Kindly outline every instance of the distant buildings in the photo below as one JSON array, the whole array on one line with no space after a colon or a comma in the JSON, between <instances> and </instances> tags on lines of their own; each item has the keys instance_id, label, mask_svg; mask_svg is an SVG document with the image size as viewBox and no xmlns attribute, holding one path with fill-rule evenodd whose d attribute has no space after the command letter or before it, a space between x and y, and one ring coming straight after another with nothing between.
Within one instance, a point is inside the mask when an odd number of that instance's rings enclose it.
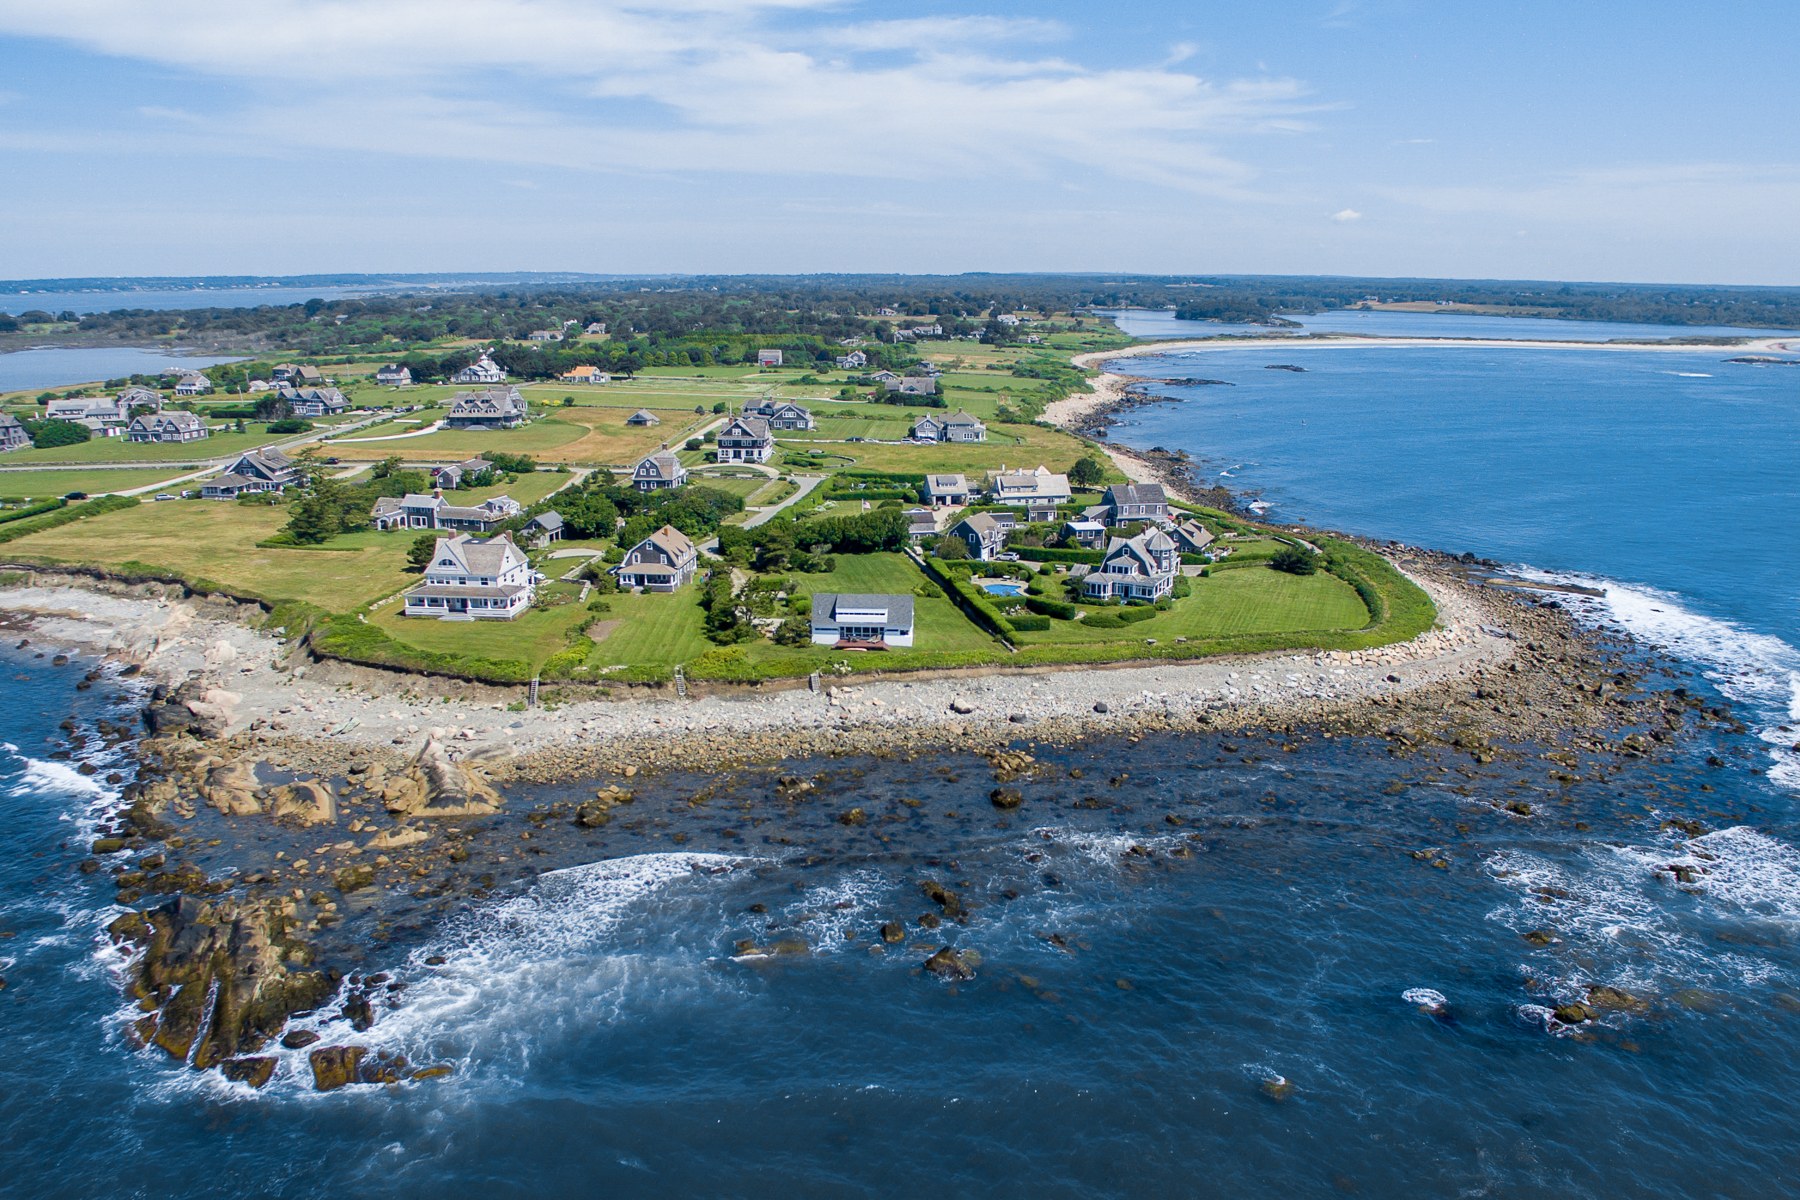
<instances>
[{"instance_id":1,"label":"distant buildings","mask_svg":"<svg viewBox=\"0 0 1800 1200\"><path fill-rule=\"evenodd\" d=\"M46 419L65 421L82 425L101 436L116 436L128 426L130 407L124 403L122 393L120 397L77 397L49 401L45 413ZM161 399L158 395L158 408Z\"/></svg>"},{"instance_id":2,"label":"distant buildings","mask_svg":"<svg viewBox=\"0 0 1800 1200\"><path fill-rule=\"evenodd\" d=\"M183 375L174 390L177 396L195 396L202 395L212 390L212 383L206 376L196 373Z\"/></svg>"},{"instance_id":3,"label":"distant buildings","mask_svg":"<svg viewBox=\"0 0 1800 1200\"><path fill-rule=\"evenodd\" d=\"M563 340L564 336L561 329L544 329L531 332L528 336L529 340L539 342L559 342Z\"/></svg>"},{"instance_id":4,"label":"distant buildings","mask_svg":"<svg viewBox=\"0 0 1800 1200\"><path fill-rule=\"evenodd\" d=\"M377 500L372 513L372 522L378 530L452 530L481 533L489 532L521 511L521 506L509 497L498 495L473 506L453 505L438 492L430 495L410 494L397 498L385 497Z\"/></svg>"},{"instance_id":5,"label":"distant buildings","mask_svg":"<svg viewBox=\"0 0 1800 1200\"><path fill-rule=\"evenodd\" d=\"M885 378L878 376L877 381L882 390L888 393L895 393L911 395L935 395L938 390L938 380L933 376L892 376Z\"/></svg>"},{"instance_id":6,"label":"distant buildings","mask_svg":"<svg viewBox=\"0 0 1800 1200\"><path fill-rule=\"evenodd\" d=\"M640 409L627 418L626 422L627 426L642 427L653 427L661 424L661 419L647 409Z\"/></svg>"},{"instance_id":7,"label":"distant buildings","mask_svg":"<svg viewBox=\"0 0 1800 1200\"><path fill-rule=\"evenodd\" d=\"M405 387L413 385L413 379L409 368L399 364L388 364L377 369L374 378L379 386Z\"/></svg>"},{"instance_id":8,"label":"distant buildings","mask_svg":"<svg viewBox=\"0 0 1800 1200\"><path fill-rule=\"evenodd\" d=\"M204 422L196 414L180 411L140 415L130 422L128 436L130 441L136 443L181 443L202 440L210 435Z\"/></svg>"},{"instance_id":9,"label":"distant buildings","mask_svg":"<svg viewBox=\"0 0 1800 1200\"><path fill-rule=\"evenodd\" d=\"M559 376L562 382L585 385L604 385L610 383L610 375L591 365L584 364L575 367Z\"/></svg>"},{"instance_id":10,"label":"distant buildings","mask_svg":"<svg viewBox=\"0 0 1800 1200\"><path fill-rule=\"evenodd\" d=\"M30 437L22 423L11 414L0 413L0 453L30 448L32 444Z\"/></svg>"},{"instance_id":11,"label":"distant buildings","mask_svg":"<svg viewBox=\"0 0 1800 1200\"><path fill-rule=\"evenodd\" d=\"M506 371L495 363L487 354L483 352L475 362L457 372L452 379L453 384L498 384L506 381Z\"/></svg>"},{"instance_id":12,"label":"distant buildings","mask_svg":"<svg viewBox=\"0 0 1800 1200\"><path fill-rule=\"evenodd\" d=\"M307 387L301 388L281 387L276 395L287 404L290 411L296 417L312 418L338 415L348 411L350 404L343 392L335 387Z\"/></svg>"},{"instance_id":13,"label":"distant buildings","mask_svg":"<svg viewBox=\"0 0 1800 1200\"><path fill-rule=\"evenodd\" d=\"M483 540L463 534L437 539L435 551L422 583L405 592L404 615L449 620L497 619L509 621L530 608L536 590L526 555L506 536Z\"/></svg>"},{"instance_id":14,"label":"distant buildings","mask_svg":"<svg viewBox=\"0 0 1800 1200\"><path fill-rule=\"evenodd\" d=\"M434 468L432 472L433 483L436 487L446 490L454 490L464 485L465 481L492 470L492 463L480 457L475 457L460 463Z\"/></svg>"},{"instance_id":15,"label":"distant buildings","mask_svg":"<svg viewBox=\"0 0 1800 1200\"><path fill-rule=\"evenodd\" d=\"M764 349L757 352L757 362L759 367L778 367L783 365L783 352L778 349Z\"/></svg>"},{"instance_id":16,"label":"distant buildings","mask_svg":"<svg viewBox=\"0 0 1800 1200\"><path fill-rule=\"evenodd\" d=\"M766 421L770 429L780 431L813 430L816 426L815 419L808 409L798 403L770 398L763 398L746 405L745 415L760 417Z\"/></svg>"},{"instance_id":17,"label":"distant buildings","mask_svg":"<svg viewBox=\"0 0 1800 1200\"><path fill-rule=\"evenodd\" d=\"M862 350L855 350L850 353L836 358L834 363L839 370L859 370L866 367L868 360L867 356Z\"/></svg>"},{"instance_id":18,"label":"distant buildings","mask_svg":"<svg viewBox=\"0 0 1800 1200\"><path fill-rule=\"evenodd\" d=\"M940 417L928 414L919 418L912 427L911 435L914 440L930 442L973 443L986 442L987 428L982 421L960 410L955 413Z\"/></svg>"}]
</instances>

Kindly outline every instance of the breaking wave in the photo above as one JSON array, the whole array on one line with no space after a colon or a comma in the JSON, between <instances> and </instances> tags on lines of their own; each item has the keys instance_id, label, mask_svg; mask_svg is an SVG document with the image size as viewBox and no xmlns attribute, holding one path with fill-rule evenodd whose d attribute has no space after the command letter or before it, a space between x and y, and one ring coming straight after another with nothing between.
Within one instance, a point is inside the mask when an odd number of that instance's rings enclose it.
<instances>
[{"instance_id":1,"label":"breaking wave","mask_svg":"<svg viewBox=\"0 0 1800 1200\"><path fill-rule=\"evenodd\" d=\"M1567 573L1545 572L1527 568L1517 574L1542 582L1590 587L1605 592L1597 597L1569 594L1558 598L1579 617L1596 624L1616 623L1640 639L1700 667L1705 677L1727 698L1744 709L1771 753L1770 779L1786 787L1800 791L1800 754L1791 749L1800 739L1792 727L1800 721L1800 650L1778 638L1693 611L1677 596L1656 588Z\"/></svg>"}]
</instances>

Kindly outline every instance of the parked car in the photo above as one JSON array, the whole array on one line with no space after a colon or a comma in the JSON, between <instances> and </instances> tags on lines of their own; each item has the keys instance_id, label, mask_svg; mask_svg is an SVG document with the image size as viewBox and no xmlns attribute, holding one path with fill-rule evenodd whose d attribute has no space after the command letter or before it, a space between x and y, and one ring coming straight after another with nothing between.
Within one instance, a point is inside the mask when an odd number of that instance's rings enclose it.
<instances>
[{"instance_id":1,"label":"parked car","mask_svg":"<svg viewBox=\"0 0 1800 1200\"><path fill-rule=\"evenodd\" d=\"M88 499L88 494L80 491L73 491L66 494L63 498L70 501L79 501Z\"/></svg>"},{"instance_id":2,"label":"parked car","mask_svg":"<svg viewBox=\"0 0 1800 1200\"><path fill-rule=\"evenodd\" d=\"M176 495L168 493L160 493L154 496L154 501L169 501L178 499Z\"/></svg>"}]
</instances>

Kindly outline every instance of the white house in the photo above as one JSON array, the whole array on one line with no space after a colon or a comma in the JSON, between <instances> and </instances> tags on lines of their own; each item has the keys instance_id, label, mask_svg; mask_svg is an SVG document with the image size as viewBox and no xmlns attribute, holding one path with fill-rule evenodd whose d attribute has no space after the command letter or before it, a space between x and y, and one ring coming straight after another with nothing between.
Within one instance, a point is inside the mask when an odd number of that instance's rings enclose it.
<instances>
[{"instance_id":1,"label":"white house","mask_svg":"<svg viewBox=\"0 0 1800 1200\"><path fill-rule=\"evenodd\" d=\"M399 364L387 364L377 369L374 377L376 382L380 386L405 387L412 385L413 379L409 368Z\"/></svg>"},{"instance_id":2,"label":"white house","mask_svg":"<svg viewBox=\"0 0 1800 1200\"><path fill-rule=\"evenodd\" d=\"M817 593L812 598L811 621L811 639L814 644L844 649L885 649L891 647L911 647L914 643L914 598L910 595Z\"/></svg>"},{"instance_id":3,"label":"white house","mask_svg":"<svg viewBox=\"0 0 1800 1200\"><path fill-rule=\"evenodd\" d=\"M528 336L530 341L543 342L561 342L564 336L561 330L542 329L531 332Z\"/></svg>"},{"instance_id":4,"label":"white house","mask_svg":"<svg viewBox=\"0 0 1800 1200\"><path fill-rule=\"evenodd\" d=\"M638 462L632 473L632 486L638 491L647 492L680 488L687 482L688 472L673 451L664 450L648 456Z\"/></svg>"},{"instance_id":5,"label":"white house","mask_svg":"<svg viewBox=\"0 0 1800 1200\"><path fill-rule=\"evenodd\" d=\"M197 373L193 373L182 376L174 391L177 396L195 396L204 394L210 391L212 387L210 380L205 376Z\"/></svg>"},{"instance_id":6,"label":"white house","mask_svg":"<svg viewBox=\"0 0 1800 1200\"><path fill-rule=\"evenodd\" d=\"M1117 599L1155 601L1169 594L1179 569L1179 554L1174 540L1161 530L1153 528L1131 539L1113 538L1102 563L1082 579L1082 594L1089 599Z\"/></svg>"},{"instance_id":7,"label":"white house","mask_svg":"<svg viewBox=\"0 0 1800 1200\"><path fill-rule=\"evenodd\" d=\"M475 362L457 372L451 382L462 384L496 384L505 382L507 372L495 363L487 354L483 352Z\"/></svg>"},{"instance_id":8,"label":"white house","mask_svg":"<svg viewBox=\"0 0 1800 1200\"><path fill-rule=\"evenodd\" d=\"M583 364L575 367L559 376L563 382L586 385L604 385L610 382L610 375L593 365Z\"/></svg>"},{"instance_id":9,"label":"white house","mask_svg":"<svg viewBox=\"0 0 1800 1200\"><path fill-rule=\"evenodd\" d=\"M757 362L759 367L778 367L783 365L783 352L778 349L764 349L757 352Z\"/></svg>"},{"instance_id":10,"label":"white house","mask_svg":"<svg viewBox=\"0 0 1800 1200\"><path fill-rule=\"evenodd\" d=\"M46 408L45 419L65 421L82 425L101 436L114 436L129 423L129 408L113 397L76 397L49 401Z\"/></svg>"},{"instance_id":11,"label":"white house","mask_svg":"<svg viewBox=\"0 0 1800 1200\"><path fill-rule=\"evenodd\" d=\"M691 581L697 568L698 551L686 534L666 525L630 548L616 572L621 586L660 592L673 592Z\"/></svg>"},{"instance_id":12,"label":"white house","mask_svg":"<svg viewBox=\"0 0 1800 1200\"><path fill-rule=\"evenodd\" d=\"M987 428L983 422L961 410L942 417L927 414L919 418L912 428L911 435L914 440L930 442L978 443L986 440Z\"/></svg>"},{"instance_id":13,"label":"white house","mask_svg":"<svg viewBox=\"0 0 1800 1200\"><path fill-rule=\"evenodd\" d=\"M529 608L534 598L534 580L525 554L506 536L485 540L459 534L437 540L435 551L422 583L405 592L404 613L408 616L431 617L444 620L512 620Z\"/></svg>"},{"instance_id":14,"label":"white house","mask_svg":"<svg viewBox=\"0 0 1800 1200\"><path fill-rule=\"evenodd\" d=\"M1033 471L1002 472L992 476L988 494L994 503L1027 508L1027 520L1036 521L1055 520L1058 506L1070 502L1072 491L1067 475L1051 472L1041 464Z\"/></svg>"},{"instance_id":15,"label":"white house","mask_svg":"<svg viewBox=\"0 0 1800 1200\"><path fill-rule=\"evenodd\" d=\"M968 504L975 490L963 474L927 474L924 488L924 498L933 507L959 506Z\"/></svg>"}]
</instances>

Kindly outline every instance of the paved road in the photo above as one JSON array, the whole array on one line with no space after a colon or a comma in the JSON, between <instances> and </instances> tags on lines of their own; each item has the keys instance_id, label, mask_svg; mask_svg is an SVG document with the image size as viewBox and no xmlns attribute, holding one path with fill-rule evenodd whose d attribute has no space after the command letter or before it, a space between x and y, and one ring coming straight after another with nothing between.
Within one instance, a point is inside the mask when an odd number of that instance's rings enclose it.
<instances>
[{"instance_id":1,"label":"paved road","mask_svg":"<svg viewBox=\"0 0 1800 1200\"><path fill-rule=\"evenodd\" d=\"M745 528L753 528L769 521L780 512L796 503L805 497L825 480L826 476L797 475L793 477L799 486L795 493L777 504L763 509L743 523Z\"/></svg>"}]
</instances>

